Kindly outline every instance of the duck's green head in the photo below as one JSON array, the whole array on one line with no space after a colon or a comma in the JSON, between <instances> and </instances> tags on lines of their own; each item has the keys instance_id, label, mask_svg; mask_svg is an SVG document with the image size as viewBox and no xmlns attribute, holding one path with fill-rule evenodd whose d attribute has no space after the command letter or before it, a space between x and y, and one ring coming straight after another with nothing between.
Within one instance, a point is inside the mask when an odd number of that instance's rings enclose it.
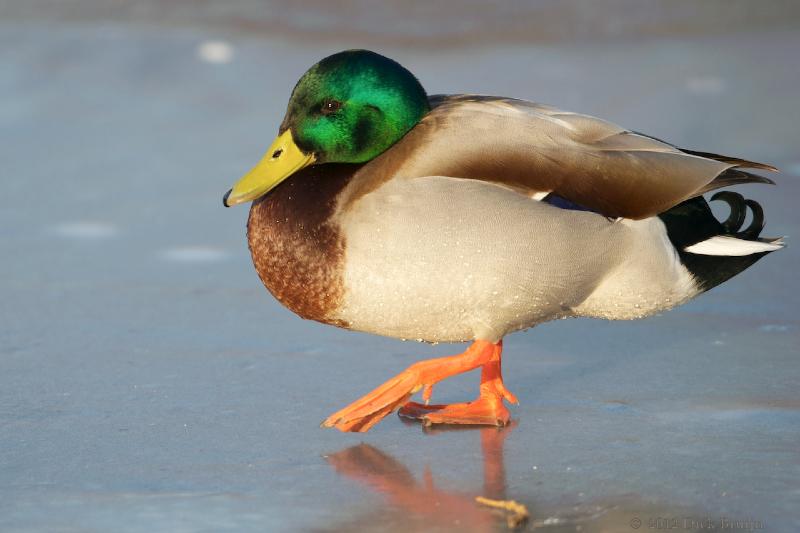
<instances>
[{"instance_id":1,"label":"duck's green head","mask_svg":"<svg viewBox=\"0 0 800 533\"><path fill-rule=\"evenodd\" d=\"M278 136L259 163L224 196L223 203L228 206L256 199L302 168L312 164L331 163L359 163L371 160L400 140L430 109L425 91L416 78L397 62L373 52L365 50L349 50L327 57L309 69L298 82L291 95L286 115L280 127Z\"/></svg>"}]
</instances>

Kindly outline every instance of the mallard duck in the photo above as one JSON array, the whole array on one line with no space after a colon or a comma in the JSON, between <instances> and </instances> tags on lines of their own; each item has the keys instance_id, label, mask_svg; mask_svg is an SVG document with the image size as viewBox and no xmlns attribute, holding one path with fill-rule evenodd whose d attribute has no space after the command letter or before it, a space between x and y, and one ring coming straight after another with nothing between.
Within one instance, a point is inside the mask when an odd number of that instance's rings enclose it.
<instances>
[{"instance_id":1,"label":"mallard duck","mask_svg":"<svg viewBox=\"0 0 800 533\"><path fill-rule=\"evenodd\" d=\"M780 238L759 238L765 220L760 205L732 191L720 191L710 198L728 202L732 214L722 223L715 218L702 194L730 185L774 182L742 169L777 170L770 165L682 148L597 118L511 98L469 95L427 95L419 81L399 63L368 50L349 50L327 57L310 68L295 85L278 135L262 159L223 196L226 207L253 200L246 229L252 260L263 284L284 305L301 317L352 330L435 343L472 342L462 354L419 362L325 420L321 426L364 432L399 407L399 414L431 424L507 424L510 414L504 402L517 402L503 384L501 369L502 339L509 333L562 317L638 319L678 306L741 272L767 254L784 246ZM481 367L480 396L470 403L428 406L434 385L447 377ZM424 403L408 401L421 389ZM748 208L753 222L741 230Z\"/></svg>"}]
</instances>

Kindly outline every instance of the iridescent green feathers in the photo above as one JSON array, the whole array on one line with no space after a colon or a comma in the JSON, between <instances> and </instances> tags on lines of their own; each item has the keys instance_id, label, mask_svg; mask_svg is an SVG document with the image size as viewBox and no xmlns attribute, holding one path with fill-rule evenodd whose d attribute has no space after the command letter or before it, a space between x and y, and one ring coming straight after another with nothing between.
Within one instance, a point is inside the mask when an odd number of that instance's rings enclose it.
<instances>
[{"instance_id":1,"label":"iridescent green feathers","mask_svg":"<svg viewBox=\"0 0 800 533\"><path fill-rule=\"evenodd\" d=\"M331 162L354 163L369 161L393 145L418 123L430 109L425 90L411 73L395 61L367 50L351 50L338 53L323 59L306 72L294 88L280 132L291 129L296 143L303 151L315 154L319 163Z\"/></svg>"}]
</instances>

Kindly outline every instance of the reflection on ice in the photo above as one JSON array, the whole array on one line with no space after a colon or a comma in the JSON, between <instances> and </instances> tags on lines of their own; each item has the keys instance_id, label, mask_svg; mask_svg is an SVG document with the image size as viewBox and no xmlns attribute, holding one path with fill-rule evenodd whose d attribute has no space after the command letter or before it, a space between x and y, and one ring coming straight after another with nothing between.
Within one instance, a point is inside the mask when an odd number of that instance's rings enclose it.
<instances>
[{"instance_id":1,"label":"reflection on ice","mask_svg":"<svg viewBox=\"0 0 800 533\"><path fill-rule=\"evenodd\" d=\"M437 488L431 466L426 464L422 481L417 481L407 467L389 455L373 446L363 443L346 449L326 457L338 474L354 480L383 496L390 506L361 517L356 517L356 521L334 527L336 531L359 529L371 523L392 529L403 530L422 528L465 528L471 531L494 531L508 513L500 510L493 510L476 502L476 496L483 496L495 500L506 500L506 478L503 454L503 443L513 429L513 424L504 428L489 427L480 429L484 474L483 492L477 494L466 491L451 491ZM522 527L525 520L509 521ZM433 429L428 432L451 431L447 429Z\"/></svg>"},{"instance_id":2,"label":"reflection on ice","mask_svg":"<svg viewBox=\"0 0 800 533\"><path fill-rule=\"evenodd\" d=\"M68 238L86 240L98 240L110 238L116 236L118 233L116 226L110 223L97 221L75 221L73 222L63 222L57 225L53 228L53 232L60 236Z\"/></svg>"},{"instance_id":3,"label":"reflection on ice","mask_svg":"<svg viewBox=\"0 0 800 533\"><path fill-rule=\"evenodd\" d=\"M206 41L200 44L197 49L197 54L200 59L206 62L219 64L228 63L233 59L234 53L234 48L229 42L213 40L214 41Z\"/></svg>"},{"instance_id":4,"label":"reflection on ice","mask_svg":"<svg viewBox=\"0 0 800 533\"><path fill-rule=\"evenodd\" d=\"M759 331L771 333L774 332L779 332L781 333L789 331L792 327L790 325L780 324L766 324L759 327Z\"/></svg>"},{"instance_id":5,"label":"reflection on ice","mask_svg":"<svg viewBox=\"0 0 800 533\"><path fill-rule=\"evenodd\" d=\"M481 488L453 490L439 488L452 483L453 476L443 472L435 473L430 464L425 464L421 481L416 479L409 467L375 446L361 443L325 457L339 475L357 482L383 498L385 506L371 506L365 511L354 511L345 519L317 531L491 531L506 531L510 529L532 529L553 532L586 532L634 531L639 528L658 529L666 523L683 531L718 531L724 528L726 517L707 516L698 510L681 507L665 507L630 496L612 501L600 501L554 506L532 505L530 494L509 494L503 446L517 424L513 422L505 428L488 427L480 429L481 451L483 466L483 483ZM477 501L477 496L494 500L524 504L525 512L516 514L507 510L485 506ZM451 426L443 426L424 430L429 434L455 431L471 433L476 429ZM436 476L440 478L437 487Z\"/></svg>"},{"instance_id":6,"label":"reflection on ice","mask_svg":"<svg viewBox=\"0 0 800 533\"><path fill-rule=\"evenodd\" d=\"M183 247L175 247L164 250L159 254L162 259L174 262L184 262L188 263L193 262L219 262L227 259L230 255L227 251L219 248L208 246L185 246Z\"/></svg>"},{"instance_id":7,"label":"reflection on ice","mask_svg":"<svg viewBox=\"0 0 800 533\"><path fill-rule=\"evenodd\" d=\"M707 95L715 95L723 92L726 88L726 84L725 80L719 77L711 76L699 76L686 79L686 87L689 92Z\"/></svg>"}]
</instances>

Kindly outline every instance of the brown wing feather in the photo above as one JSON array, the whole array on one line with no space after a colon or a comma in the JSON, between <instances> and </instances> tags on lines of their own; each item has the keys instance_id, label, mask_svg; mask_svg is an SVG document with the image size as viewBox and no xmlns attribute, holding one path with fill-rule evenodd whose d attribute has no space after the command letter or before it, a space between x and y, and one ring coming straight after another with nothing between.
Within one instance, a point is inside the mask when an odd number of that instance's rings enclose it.
<instances>
[{"instance_id":1,"label":"brown wing feather","mask_svg":"<svg viewBox=\"0 0 800 533\"><path fill-rule=\"evenodd\" d=\"M691 197L727 184L755 181L768 182L766 178L731 169L742 166L772 170L770 166L734 158L683 150L657 139L630 131L600 119L519 100L468 95L436 96L430 98L433 109L418 125L390 150L363 167L360 193L367 192L383 181L394 177L443 176L477 179L503 184L527 194L551 192L609 216L644 218L656 215Z\"/></svg>"},{"instance_id":2,"label":"brown wing feather","mask_svg":"<svg viewBox=\"0 0 800 533\"><path fill-rule=\"evenodd\" d=\"M692 150L670 145L687 154L715 160L722 162L729 163L738 167L760 169L778 173L779 169L771 165L729 156L708 152ZM666 144L670 144L656 137L644 134L640 132L632 132L638 135L647 137ZM775 183L770 180L767 181L770 183Z\"/></svg>"}]
</instances>

